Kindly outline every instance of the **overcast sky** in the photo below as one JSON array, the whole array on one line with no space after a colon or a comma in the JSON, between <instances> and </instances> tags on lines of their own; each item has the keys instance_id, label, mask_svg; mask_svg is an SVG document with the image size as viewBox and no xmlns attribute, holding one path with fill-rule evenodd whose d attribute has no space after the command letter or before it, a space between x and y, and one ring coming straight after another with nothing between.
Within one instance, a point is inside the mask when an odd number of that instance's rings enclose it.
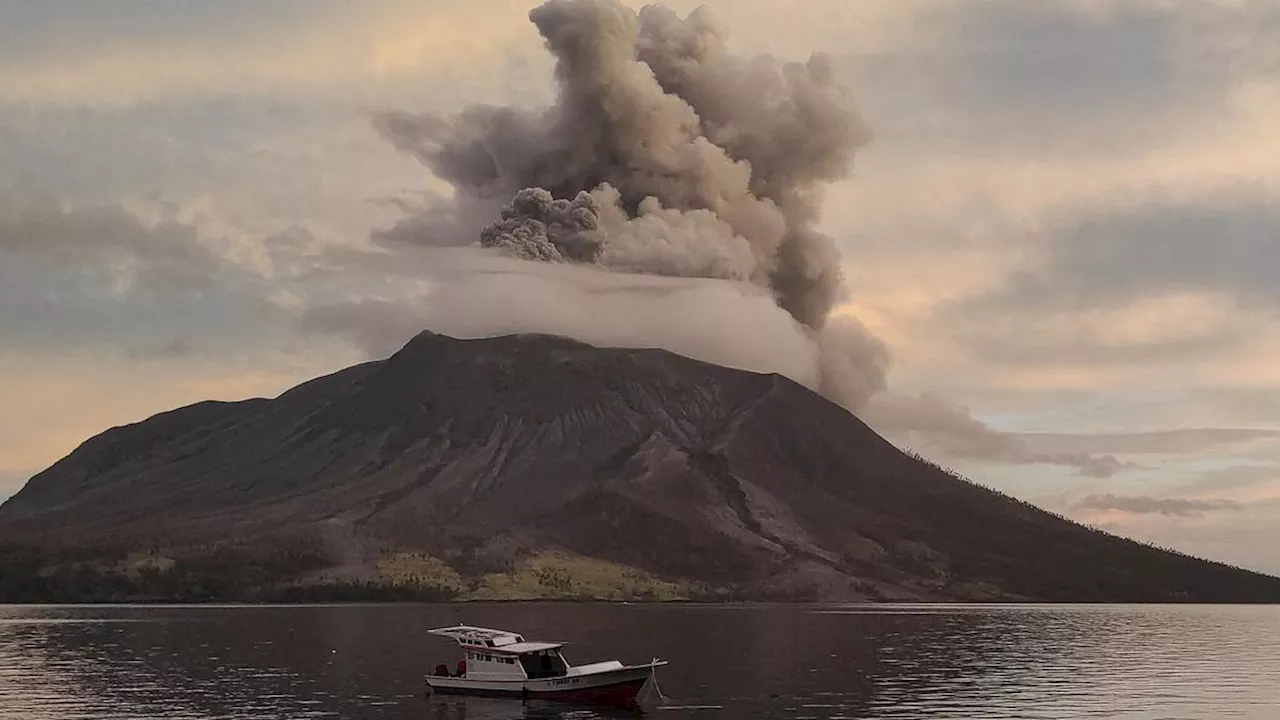
<instances>
[{"instance_id":1,"label":"overcast sky","mask_svg":"<svg viewBox=\"0 0 1280 720\"><path fill-rule=\"evenodd\" d=\"M803 60L814 50L830 52L874 135L850 178L829 188L822 227L838 239L853 292L846 308L889 344L890 392L869 421L886 435L982 482L1101 528L1280 574L1280 340L1280 5L1272 0L864 0L711 0L734 51ZM0 2L0 455L0 498L98 431L196 400L273 396L301 380L394 350L421 328L424 277L374 252L370 233L394 225L405 205L440 183L374 132L369 116L380 109L451 113L474 101L535 106L552 98L551 63L526 15L533 3L492 0L62 2ZM894 408L914 408L915 425L898 423ZM667 2L683 14L697 3Z\"/></svg>"}]
</instances>

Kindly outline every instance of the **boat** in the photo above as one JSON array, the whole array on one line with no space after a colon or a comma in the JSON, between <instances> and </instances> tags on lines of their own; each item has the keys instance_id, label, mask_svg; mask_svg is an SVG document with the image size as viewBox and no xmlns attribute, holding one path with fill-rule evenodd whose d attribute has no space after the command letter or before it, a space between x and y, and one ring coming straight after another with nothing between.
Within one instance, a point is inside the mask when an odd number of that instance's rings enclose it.
<instances>
[{"instance_id":1,"label":"boat","mask_svg":"<svg viewBox=\"0 0 1280 720\"><path fill-rule=\"evenodd\" d=\"M430 692L531 699L628 707L636 705L639 694L653 678L655 669L668 664L656 658L646 663L630 665L614 660L572 666L564 659L561 649L567 644L562 642L529 641L516 632L462 625L428 630L430 634L453 639L459 645L462 656L452 673L447 665L439 665L425 678Z\"/></svg>"}]
</instances>

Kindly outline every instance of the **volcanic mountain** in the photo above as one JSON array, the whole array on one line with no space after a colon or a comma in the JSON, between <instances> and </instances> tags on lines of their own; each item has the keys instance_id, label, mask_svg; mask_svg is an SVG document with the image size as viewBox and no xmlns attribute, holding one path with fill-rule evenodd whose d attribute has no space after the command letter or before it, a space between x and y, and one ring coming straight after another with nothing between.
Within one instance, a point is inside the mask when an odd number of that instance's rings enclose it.
<instances>
[{"instance_id":1,"label":"volcanic mountain","mask_svg":"<svg viewBox=\"0 0 1280 720\"><path fill-rule=\"evenodd\" d=\"M558 337L525 335L463 341L425 331L388 359L362 364L297 386L274 399L200 403L103 432L36 477L0 508L0 539L35 582L86 566L126 588L148 579L152 597L175 585L156 582L176 565L198 576L201 558L230 558L251 577L201 591L212 597L270 597L272 588L307 588L335 582L434 584L457 597L597 596L583 573L629 579L618 596L670 596L769 599L1021 599L1078 601L1280 601L1280 580L1146 546L1081 526L960 478L894 447L849 412L783 377L728 369L657 350L601 349Z\"/></svg>"}]
</instances>

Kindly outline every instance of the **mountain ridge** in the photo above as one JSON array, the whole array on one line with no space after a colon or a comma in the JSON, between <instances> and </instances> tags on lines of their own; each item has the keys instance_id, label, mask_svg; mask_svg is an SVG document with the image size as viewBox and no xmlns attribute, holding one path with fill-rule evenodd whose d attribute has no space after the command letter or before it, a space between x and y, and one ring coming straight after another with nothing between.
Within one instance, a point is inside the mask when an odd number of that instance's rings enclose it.
<instances>
[{"instance_id":1,"label":"mountain ridge","mask_svg":"<svg viewBox=\"0 0 1280 720\"><path fill-rule=\"evenodd\" d=\"M135 582L140 562L203 563L214 557L256 568L253 581L234 585L237 596L260 597L341 583L412 586L456 597L489 596L521 583L525 595L556 597L591 594L573 573L602 573L635 579L635 588L676 585L697 597L826 600L915 599L1280 601L1280 579L1162 551L1090 529L964 480L896 448L847 411L782 376L727 369L660 350L601 348L549 335L512 335L464 341L424 331L395 354L304 382L273 399L198 403L95 435L0 506L0 542L19 548L55 547L66 556L29 561L41 570L85 566Z\"/></svg>"}]
</instances>

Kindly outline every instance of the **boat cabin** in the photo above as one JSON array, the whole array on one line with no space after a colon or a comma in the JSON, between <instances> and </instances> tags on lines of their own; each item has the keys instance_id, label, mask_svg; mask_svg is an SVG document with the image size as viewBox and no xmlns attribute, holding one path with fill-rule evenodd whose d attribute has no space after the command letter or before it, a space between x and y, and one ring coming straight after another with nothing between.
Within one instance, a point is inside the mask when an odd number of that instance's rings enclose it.
<instances>
[{"instance_id":1,"label":"boat cabin","mask_svg":"<svg viewBox=\"0 0 1280 720\"><path fill-rule=\"evenodd\" d=\"M505 631L461 625L453 627L430 630L430 634L451 638L457 642L462 653L457 669L451 676L476 680L505 681L562 677L569 673L570 667L559 650L566 644L555 642L528 642L521 635ZM436 676L450 675L447 666L436 667Z\"/></svg>"}]
</instances>

